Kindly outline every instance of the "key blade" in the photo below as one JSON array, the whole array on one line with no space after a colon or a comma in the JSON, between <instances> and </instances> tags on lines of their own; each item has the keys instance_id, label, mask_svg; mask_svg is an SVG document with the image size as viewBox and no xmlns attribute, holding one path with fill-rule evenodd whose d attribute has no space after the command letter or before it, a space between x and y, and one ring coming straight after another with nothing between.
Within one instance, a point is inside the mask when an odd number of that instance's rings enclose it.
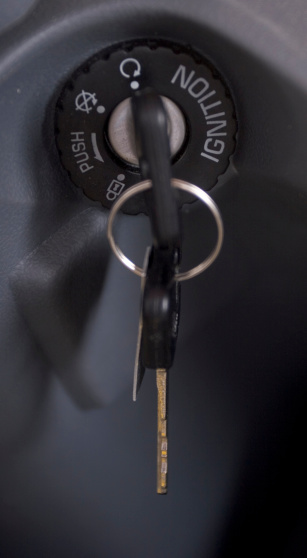
<instances>
[{"instance_id":1,"label":"key blade","mask_svg":"<svg viewBox=\"0 0 307 558\"><path fill-rule=\"evenodd\" d=\"M156 373L157 393L157 494L167 494L168 456L168 443L167 420L167 369L157 369Z\"/></svg>"},{"instance_id":2,"label":"key blade","mask_svg":"<svg viewBox=\"0 0 307 558\"><path fill-rule=\"evenodd\" d=\"M133 401L136 402L138 393L141 387L145 372L145 368L142 364L141 359L142 346L143 324L143 298L146 280L149 258L151 250L151 247L147 247L145 254L143 265L143 269L144 273L141 279L141 295L140 312L139 323L136 352L134 369L133 390Z\"/></svg>"}]
</instances>

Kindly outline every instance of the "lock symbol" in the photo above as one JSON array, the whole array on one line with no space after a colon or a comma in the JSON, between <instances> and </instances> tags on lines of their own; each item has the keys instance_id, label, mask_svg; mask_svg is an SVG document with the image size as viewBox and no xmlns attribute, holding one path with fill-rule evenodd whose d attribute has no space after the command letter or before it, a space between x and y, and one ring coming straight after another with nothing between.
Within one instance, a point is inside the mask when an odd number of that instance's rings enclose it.
<instances>
[{"instance_id":1,"label":"lock symbol","mask_svg":"<svg viewBox=\"0 0 307 558\"><path fill-rule=\"evenodd\" d=\"M125 186L123 180L125 180L125 175L121 174L117 175L117 179L113 179L109 186L108 185L106 197L108 200L113 202L116 198L117 199L123 190Z\"/></svg>"}]
</instances>

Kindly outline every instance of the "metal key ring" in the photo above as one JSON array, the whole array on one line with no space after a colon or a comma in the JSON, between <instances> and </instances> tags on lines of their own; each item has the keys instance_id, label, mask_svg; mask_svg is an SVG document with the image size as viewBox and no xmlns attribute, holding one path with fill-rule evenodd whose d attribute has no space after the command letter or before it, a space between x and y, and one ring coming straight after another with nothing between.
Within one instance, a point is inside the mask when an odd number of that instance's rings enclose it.
<instances>
[{"instance_id":1,"label":"metal key ring","mask_svg":"<svg viewBox=\"0 0 307 558\"><path fill-rule=\"evenodd\" d=\"M178 281L182 281L190 279L205 271L215 260L219 254L222 246L224 233L222 218L218 207L209 195L197 186L179 179L171 179L171 185L175 188L193 194L205 204L210 210L216 222L218 236L215 246L207 258L196 266L185 272L177 273L174 278ZM144 180L126 190L115 203L110 211L107 228L107 236L112 250L121 263L141 278L144 274L144 270L135 264L123 254L121 250L116 244L112 233L113 223L116 215L125 202L135 195L145 191L151 188L152 184L151 180Z\"/></svg>"}]
</instances>

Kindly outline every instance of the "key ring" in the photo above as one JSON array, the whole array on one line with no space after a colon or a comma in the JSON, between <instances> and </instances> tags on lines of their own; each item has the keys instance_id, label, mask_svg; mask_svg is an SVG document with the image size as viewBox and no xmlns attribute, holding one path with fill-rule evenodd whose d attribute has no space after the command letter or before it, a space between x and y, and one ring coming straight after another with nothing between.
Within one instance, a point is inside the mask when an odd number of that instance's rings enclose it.
<instances>
[{"instance_id":1,"label":"key ring","mask_svg":"<svg viewBox=\"0 0 307 558\"><path fill-rule=\"evenodd\" d=\"M197 186L182 180L173 178L171 181L172 188L173 187L194 195L204 203L210 210L215 220L218 234L216 244L210 254L201 263L187 271L178 273L175 276L176 281L182 281L190 279L205 271L215 260L219 254L222 246L224 233L222 218L219 209L211 197L207 193ZM135 195L145 191L151 188L152 184L151 180L144 180L126 190L115 203L110 211L107 228L107 236L112 250L120 262L138 276L143 277L145 271L138 266L124 255L120 248L116 245L112 231L114 220L118 212L125 202Z\"/></svg>"}]
</instances>

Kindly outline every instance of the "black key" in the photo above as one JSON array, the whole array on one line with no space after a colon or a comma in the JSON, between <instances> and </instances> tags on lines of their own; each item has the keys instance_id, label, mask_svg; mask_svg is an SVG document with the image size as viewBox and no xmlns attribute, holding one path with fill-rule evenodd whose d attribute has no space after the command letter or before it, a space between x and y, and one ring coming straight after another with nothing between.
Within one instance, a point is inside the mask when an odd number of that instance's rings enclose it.
<instances>
[{"instance_id":1,"label":"black key","mask_svg":"<svg viewBox=\"0 0 307 558\"><path fill-rule=\"evenodd\" d=\"M168 452L167 413L167 397L168 371L173 363L176 345L179 321L180 299L180 286L175 277L180 259L180 233L179 214L174 191L171 185L171 169L169 140L167 130L167 117L161 98L153 90L144 90L135 94L132 101L137 148L142 178L152 180L152 187L146 194L146 202L154 240L152 248L146 255L142 283L142 296L134 380L133 398L135 400L146 369L155 369L158 395L157 416L158 420L157 437L157 493L167 494Z\"/></svg>"}]
</instances>

